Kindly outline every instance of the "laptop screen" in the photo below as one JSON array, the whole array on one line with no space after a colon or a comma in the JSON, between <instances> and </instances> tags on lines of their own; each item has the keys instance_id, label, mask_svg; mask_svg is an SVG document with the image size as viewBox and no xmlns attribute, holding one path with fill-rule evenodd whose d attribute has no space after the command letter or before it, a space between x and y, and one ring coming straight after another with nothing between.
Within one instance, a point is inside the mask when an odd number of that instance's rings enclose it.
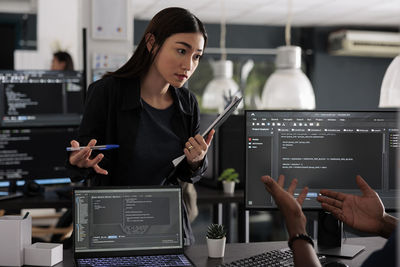
<instances>
[{"instance_id":1,"label":"laptop screen","mask_svg":"<svg viewBox=\"0 0 400 267\"><path fill-rule=\"evenodd\" d=\"M182 223L181 189L177 187L124 187L126 188L88 189L74 189L74 226L75 230L74 237L75 253L128 251L143 250L147 251L179 249L183 248Z\"/></svg>"}]
</instances>

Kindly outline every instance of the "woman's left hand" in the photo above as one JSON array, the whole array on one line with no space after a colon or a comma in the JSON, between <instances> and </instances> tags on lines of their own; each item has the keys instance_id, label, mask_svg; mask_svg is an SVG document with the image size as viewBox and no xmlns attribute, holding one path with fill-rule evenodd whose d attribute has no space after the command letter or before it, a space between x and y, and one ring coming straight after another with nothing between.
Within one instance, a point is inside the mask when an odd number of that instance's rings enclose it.
<instances>
[{"instance_id":1,"label":"woman's left hand","mask_svg":"<svg viewBox=\"0 0 400 267\"><path fill-rule=\"evenodd\" d=\"M193 137L190 137L188 141L185 143L184 154L186 155L187 161L193 171L199 168L207 152L212 139L215 132L215 130L211 130L206 139L205 139L199 134Z\"/></svg>"}]
</instances>

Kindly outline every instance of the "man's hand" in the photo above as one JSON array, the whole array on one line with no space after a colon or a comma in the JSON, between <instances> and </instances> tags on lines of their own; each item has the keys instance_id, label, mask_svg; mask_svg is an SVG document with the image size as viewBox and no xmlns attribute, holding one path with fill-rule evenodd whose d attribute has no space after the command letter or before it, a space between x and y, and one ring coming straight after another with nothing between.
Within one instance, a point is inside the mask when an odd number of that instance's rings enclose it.
<instances>
[{"instance_id":1,"label":"man's hand","mask_svg":"<svg viewBox=\"0 0 400 267\"><path fill-rule=\"evenodd\" d=\"M362 195L360 196L342 193L324 189L320 191L321 195L317 199L321 204L322 208L330 212L338 219L355 229L362 231L382 235L380 236L388 237L393 229L390 227L395 226L396 219L386 213L383 205L378 195L366 182L359 174L356 178L356 182L362 193Z\"/></svg>"},{"instance_id":2,"label":"man's hand","mask_svg":"<svg viewBox=\"0 0 400 267\"><path fill-rule=\"evenodd\" d=\"M277 182L269 176L263 176L261 178L265 185L266 190L271 194L278 206L285 219L288 232L290 238L297 234L306 234L306 218L302 210L301 206L306 196L308 191L307 187L304 188L299 196L296 201L293 195L295 189L297 185L297 179L293 179L287 191L286 192L283 188L285 178L284 175L280 175Z\"/></svg>"}]
</instances>

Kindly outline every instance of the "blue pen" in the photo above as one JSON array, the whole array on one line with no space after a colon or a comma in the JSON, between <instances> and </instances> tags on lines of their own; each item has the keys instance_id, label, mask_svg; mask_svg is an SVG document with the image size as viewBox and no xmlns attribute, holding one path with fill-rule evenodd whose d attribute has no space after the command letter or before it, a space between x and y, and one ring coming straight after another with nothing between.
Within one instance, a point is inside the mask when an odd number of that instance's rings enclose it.
<instances>
[{"instance_id":1,"label":"blue pen","mask_svg":"<svg viewBox=\"0 0 400 267\"><path fill-rule=\"evenodd\" d=\"M108 150L112 149L119 148L119 145L115 144L107 144L109 145L104 145L94 146L90 147L90 149L95 150ZM85 146L81 147L67 147L66 150L69 151L77 151L82 150L87 147Z\"/></svg>"}]
</instances>

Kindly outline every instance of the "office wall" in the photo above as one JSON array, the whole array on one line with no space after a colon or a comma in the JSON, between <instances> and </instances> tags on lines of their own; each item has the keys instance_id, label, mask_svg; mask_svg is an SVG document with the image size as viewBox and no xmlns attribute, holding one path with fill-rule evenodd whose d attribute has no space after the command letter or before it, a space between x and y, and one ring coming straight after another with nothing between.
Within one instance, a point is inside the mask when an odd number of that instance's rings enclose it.
<instances>
[{"instance_id":1,"label":"office wall","mask_svg":"<svg viewBox=\"0 0 400 267\"><path fill-rule=\"evenodd\" d=\"M292 29L292 44L301 45L304 51L312 52L303 56L307 73L314 87L318 109L373 109L378 107L380 85L385 71L392 59L388 58L358 57L346 57L332 56L327 53L327 39L328 33L336 29L353 27L341 26L343 27L324 27L302 28L296 27ZM90 29L91 21L91 1L67 0L37 0L37 50L16 50L14 55L15 69L49 69L53 51L58 46L69 51L72 55L77 69L82 69L82 26ZM274 48L284 44L284 27L269 26L227 25L226 41L227 47L240 48ZM126 42L101 41L103 42L89 40L88 47L89 51L88 64L91 65L91 52L102 52L125 51L128 55L133 50L132 39L137 43L141 36L148 21L135 20L133 24L129 23L129 27L133 26L134 30ZM209 47L219 47L220 26L216 24L206 24L209 36ZM273 61L274 57L270 55L245 55L254 59ZM243 57L243 55L229 55L229 59ZM398 29L379 29L375 30L385 30L398 31ZM211 55L217 59L218 55ZM372 29L359 27L359 29ZM129 21L134 20L130 16ZM0 11L4 10L0 6Z\"/></svg>"},{"instance_id":2,"label":"office wall","mask_svg":"<svg viewBox=\"0 0 400 267\"><path fill-rule=\"evenodd\" d=\"M15 6L12 10L20 10L28 12L35 12L37 20L37 50L15 50L14 55L14 69L49 69L51 65L51 61L53 52L58 49L66 50L71 54L76 69L83 69L82 34L82 28L87 28L87 33L88 63L89 71L88 76L91 77L90 69L92 61L92 57L93 53L114 53L130 55L133 51L132 30L132 23L127 23L128 39L118 41L110 40L95 40L91 38L92 12L92 1L88 0L37 0L37 6L29 10L26 6L26 2L20 2L20 6ZM133 21L133 16L131 11L131 1L127 0L127 11L129 22ZM0 6L0 12L13 12L8 8ZM112 12L107 12L112 16Z\"/></svg>"},{"instance_id":3,"label":"office wall","mask_svg":"<svg viewBox=\"0 0 400 267\"><path fill-rule=\"evenodd\" d=\"M384 74L393 58L366 57L346 56L335 56L329 55L327 51L328 47L328 34L338 28L326 27L322 28L315 28L305 34L303 34L313 41L303 42L305 47L312 50L313 52L309 60L309 74L315 90L317 109L331 109L354 110L377 109L380 95L380 89ZM385 31L391 29L381 29Z\"/></svg>"},{"instance_id":4,"label":"office wall","mask_svg":"<svg viewBox=\"0 0 400 267\"><path fill-rule=\"evenodd\" d=\"M85 0L80 2L80 13L81 23L79 31L81 37L82 33L81 30L84 26L87 30L87 46L88 82L90 83L92 80L92 61L95 53L101 53L110 55L115 54L124 55L125 53L127 59L132 53L133 51L133 26L131 22L133 21L133 13L128 11L132 9L131 1L127 0L127 29L128 36L126 40L105 40L93 39L91 30L92 20L93 15L92 12L92 4L94 0ZM115 12L108 12L109 16L113 16ZM112 1L110 1L110 5L114 5ZM80 44L80 49L82 49Z\"/></svg>"},{"instance_id":5,"label":"office wall","mask_svg":"<svg viewBox=\"0 0 400 267\"><path fill-rule=\"evenodd\" d=\"M60 48L68 51L71 55L77 68L81 68L79 57L80 41L80 33L79 28L80 24L79 11L80 0L39 0L37 3L37 50L15 50L14 55L14 69L49 69L51 65L52 55L54 51Z\"/></svg>"},{"instance_id":6,"label":"office wall","mask_svg":"<svg viewBox=\"0 0 400 267\"><path fill-rule=\"evenodd\" d=\"M333 56L328 53L328 36L330 32L340 29L355 29L355 27L345 26L336 27L318 27L306 28L296 27L292 29L292 44L301 46L303 50L303 62L305 70L313 85L316 97L317 109L350 110L377 109L379 100L380 88L384 74L393 58L387 58L344 56ZM230 48L274 48L285 45L284 36L284 27L270 26L227 25L226 46ZM220 29L219 24L206 24L209 38L208 47L219 47ZM135 44L139 41L148 22L140 20L134 20L134 38ZM228 55L228 59L252 58L258 60L273 61L275 56L267 55ZM399 29L387 28L368 28L357 27L357 29L364 30L397 31ZM215 59L219 59L219 55L210 55Z\"/></svg>"}]
</instances>

